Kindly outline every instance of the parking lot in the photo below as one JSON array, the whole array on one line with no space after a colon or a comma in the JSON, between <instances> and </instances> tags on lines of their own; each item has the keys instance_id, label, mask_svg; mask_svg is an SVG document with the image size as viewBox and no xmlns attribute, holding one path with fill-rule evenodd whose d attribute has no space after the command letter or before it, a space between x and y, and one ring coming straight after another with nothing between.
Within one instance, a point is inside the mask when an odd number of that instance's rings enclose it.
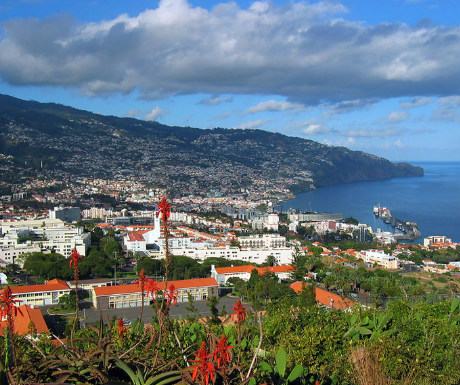
<instances>
[{"instance_id":1,"label":"parking lot","mask_svg":"<svg viewBox=\"0 0 460 385\"><path fill-rule=\"evenodd\" d=\"M139 307L118 309L98 310L93 307L91 303L87 302L81 304L81 309L79 313L83 327L86 324L93 324L99 321L102 316L104 323L115 318L123 318L132 321L139 319L141 308ZM198 310L194 313L186 308L190 308L189 302L182 302L171 306L169 312L171 318L179 319L179 317L185 319L189 316L207 317L211 315L209 308L206 304L205 300L201 301L196 301L192 304ZM232 308L238 298L226 296L220 298L219 303L217 307L220 313L224 307L228 315L232 313ZM151 323L154 314L153 305L144 307L142 319L144 323ZM42 313L47 314L47 310L46 307L41 307ZM245 307L249 307L248 303Z\"/></svg>"}]
</instances>

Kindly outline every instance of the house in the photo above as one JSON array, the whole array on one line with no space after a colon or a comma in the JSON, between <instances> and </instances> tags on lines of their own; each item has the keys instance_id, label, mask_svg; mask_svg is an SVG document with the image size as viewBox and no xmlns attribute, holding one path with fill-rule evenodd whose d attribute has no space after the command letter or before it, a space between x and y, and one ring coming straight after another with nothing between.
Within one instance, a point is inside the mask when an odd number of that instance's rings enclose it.
<instances>
[{"instance_id":1,"label":"house","mask_svg":"<svg viewBox=\"0 0 460 385\"><path fill-rule=\"evenodd\" d=\"M342 297L336 294L320 288L315 287L315 299L318 304L322 305L331 309L340 310L344 311L350 308L356 303L346 298L342 298ZM302 291L302 287L303 283L298 281L290 285L290 286L296 293L300 293Z\"/></svg>"},{"instance_id":2,"label":"house","mask_svg":"<svg viewBox=\"0 0 460 385\"><path fill-rule=\"evenodd\" d=\"M138 307L142 306L142 296L139 284L126 284L116 286L96 287L92 289L92 295L94 307L99 310L104 310L112 308L117 308ZM210 297L218 295L218 282L213 278L202 278L200 279L193 279L173 281L168 281L168 287L173 284L177 292L177 298L178 302L183 302L188 300L189 293L194 300L204 300ZM144 301L144 305L150 305L151 298L145 292ZM165 282L157 282L158 289L163 291L165 288Z\"/></svg>"},{"instance_id":3,"label":"house","mask_svg":"<svg viewBox=\"0 0 460 385\"><path fill-rule=\"evenodd\" d=\"M60 297L71 292L69 285L65 281L58 279L52 279L43 284L19 286L11 287L12 293L17 300L21 301L20 304L23 304L39 306L47 305L58 304Z\"/></svg>"},{"instance_id":4,"label":"house","mask_svg":"<svg viewBox=\"0 0 460 385\"><path fill-rule=\"evenodd\" d=\"M214 264L211 267L211 277L215 279L221 285L226 285L228 280L229 279L234 277L239 278L245 281L249 280L253 271L256 270L258 274L262 275L268 272L276 275L280 279L288 279L292 271L296 271L292 265L273 266L271 267L265 267L259 268L252 265L234 266L228 267L224 267L216 268Z\"/></svg>"},{"instance_id":5,"label":"house","mask_svg":"<svg viewBox=\"0 0 460 385\"><path fill-rule=\"evenodd\" d=\"M18 312L13 317L14 329L16 334L24 335L29 334L33 331L34 333L41 334L49 331L49 330L40 309L39 309L32 305L22 305L18 307ZM4 336L5 329L7 326L7 320L5 315L0 321L0 336Z\"/></svg>"}]
</instances>

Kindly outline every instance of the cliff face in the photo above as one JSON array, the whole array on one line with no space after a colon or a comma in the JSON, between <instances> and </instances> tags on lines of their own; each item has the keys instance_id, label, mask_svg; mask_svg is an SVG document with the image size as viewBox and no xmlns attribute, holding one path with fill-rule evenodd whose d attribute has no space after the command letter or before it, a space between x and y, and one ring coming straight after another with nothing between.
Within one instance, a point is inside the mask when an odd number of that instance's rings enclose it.
<instances>
[{"instance_id":1,"label":"cliff face","mask_svg":"<svg viewBox=\"0 0 460 385\"><path fill-rule=\"evenodd\" d=\"M390 178L394 177L423 175L423 169L404 163L394 163L373 155L340 147L331 147L309 140L258 130L223 129L219 128L203 130L189 127L170 127L154 122L100 115L56 104L25 101L0 94L0 163L3 162L2 177L14 179L21 168L29 173L44 172L51 177L66 177L80 175L113 179L125 175L133 175L144 181L160 186L168 186L188 192L213 188L224 190L237 190L255 183L284 186L296 192L339 183ZM5 162L17 171L12 172Z\"/></svg>"}]
</instances>

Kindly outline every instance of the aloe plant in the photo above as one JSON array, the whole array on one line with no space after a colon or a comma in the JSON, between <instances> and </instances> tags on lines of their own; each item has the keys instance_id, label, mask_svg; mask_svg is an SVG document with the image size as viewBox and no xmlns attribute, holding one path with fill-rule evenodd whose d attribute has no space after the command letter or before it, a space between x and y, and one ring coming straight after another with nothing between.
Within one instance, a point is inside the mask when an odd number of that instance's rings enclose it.
<instances>
[{"instance_id":1,"label":"aloe plant","mask_svg":"<svg viewBox=\"0 0 460 385\"><path fill-rule=\"evenodd\" d=\"M150 377L147 373L143 373L138 367L135 373L128 365L123 362L118 360L115 364L119 368L125 372L129 376L131 380L133 385L161 385L176 384L182 380L181 371L171 371L165 372L151 376Z\"/></svg>"},{"instance_id":2,"label":"aloe plant","mask_svg":"<svg viewBox=\"0 0 460 385\"><path fill-rule=\"evenodd\" d=\"M271 365L264 361L260 363L260 367L264 374L268 375L271 383L275 385L282 385L292 383L301 377L304 373L304 369L302 365L296 365L288 374L287 369L287 354L284 349L280 349L277 353L275 357L275 365L273 368ZM251 381L249 384L251 385Z\"/></svg>"},{"instance_id":3,"label":"aloe plant","mask_svg":"<svg viewBox=\"0 0 460 385\"><path fill-rule=\"evenodd\" d=\"M356 313L351 317L349 321L350 327L348 331L344 334L344 338L351 338L352 340L367 339L371 340L376 340L383 337L388 336L394 333L395 329L390 327L390 317L387 315L381 314L377 316L375 312L372 319L367 316L361 321Z\"/></svg>"}]
</instances>

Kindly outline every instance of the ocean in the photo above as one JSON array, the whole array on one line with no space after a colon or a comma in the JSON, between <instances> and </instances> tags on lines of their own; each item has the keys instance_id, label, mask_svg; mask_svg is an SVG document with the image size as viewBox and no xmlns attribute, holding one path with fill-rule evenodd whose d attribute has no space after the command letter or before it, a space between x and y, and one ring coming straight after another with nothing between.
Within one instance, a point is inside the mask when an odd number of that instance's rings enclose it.
<instances>
[{"instance_id":1,"label":"ocean","mask_svg":"<svg viewBox=\"0 0 460 385\"><path fill-rule=\"evenodd\" d=\"M422 236L412 243L423 243L423 238L432 235L444 235L451 238L453 242L460 242L460 162L409 162L424 168L424 176L396 178L385 180L351 183L331 186L305 193L298 194L295 198L284 202L278 207L285 211L292 208L302 211L314 211L319 212L342 213L345 218L351 216L371 226L374 231L379 228L385 231L392 231L391 227L373 215L373 207L378 204L391 210L392 214L398 219L417 223Z\"/></svg>"}]
</instances>

